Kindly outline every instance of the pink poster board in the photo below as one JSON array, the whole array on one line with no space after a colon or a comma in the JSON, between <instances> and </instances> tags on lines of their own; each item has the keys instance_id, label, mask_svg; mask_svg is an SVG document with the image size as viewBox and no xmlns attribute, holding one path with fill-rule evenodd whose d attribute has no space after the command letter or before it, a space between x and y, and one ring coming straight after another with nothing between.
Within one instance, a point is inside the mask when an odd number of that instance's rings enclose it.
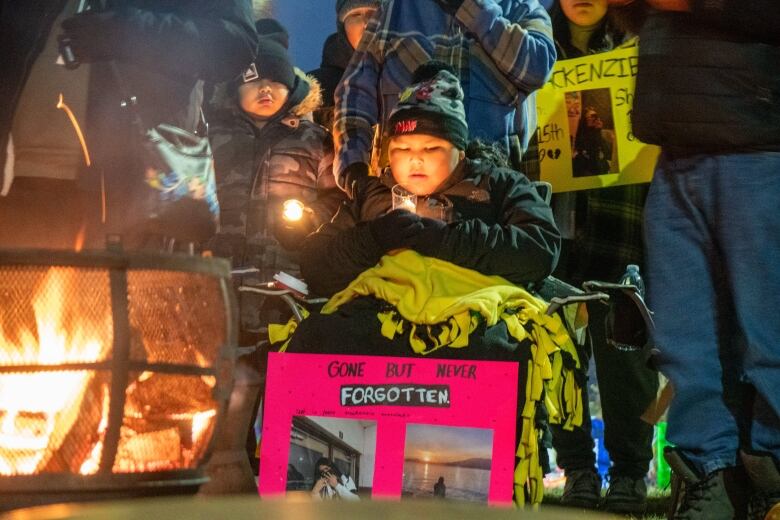
<instances>
[{"instance_id":1,"label":"pink poster board","mask_svg":"<svg viewBox=\"0 0 780 520\"><path fill-rule=\"evenodd\" d=\"M292 419L295 415L376 422L376 446L371 498L398 498L402 494L407 428L422 425L492 430L492 445L487 499L489 504L507 504L512 502L518 382L518 363L508 362L462 361L419 358L270 353L268 364L260 457L259 493L265 497L285 495Z\"/></svg>"}]
</instances>

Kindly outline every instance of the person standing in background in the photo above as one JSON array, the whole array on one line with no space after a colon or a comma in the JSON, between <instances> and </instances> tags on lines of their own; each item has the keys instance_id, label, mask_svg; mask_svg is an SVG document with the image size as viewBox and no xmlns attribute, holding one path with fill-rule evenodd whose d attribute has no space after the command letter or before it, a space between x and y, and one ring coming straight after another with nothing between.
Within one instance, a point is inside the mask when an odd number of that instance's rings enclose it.
<instances>
[{"instance_id":1,"label":"person standing in background","mask_svg":"<svg viewBox=\"0 0 780 520\"><path fill-rule=\"evenodd\" d=\"M434 484L433 493L434 497L442 499L446 498L446 487L443 476L439 476L438 481Z\"/></svg>"},{"instance_id":2,"label":"person standing in background","mask_svg":"<svg viewBox=\"0 0 780 520\"><path fill-rule=\"evenodd\" d=\"M137 148L130 143L137 142L132 113L123 91L135 97L137 111L148 128L164 122L194 132L201 120L202 80L226 80L241 72L253 58L256 44L250 0L233 0L221 2L168 0L153 3L143 0L119 0L105 2L80 2L72 0L18 2L3 0L0 32L3 44L0 91L5 101L0 109L0 186L5 196L0 198L0 246L74 248L83 225L88 247L103 247L106 234L126 231L123 226L130 217L130 195L144 178ZM86 156L65 113L55 109L61 92L83 130L92 165L86 168ZM76 61L82 65L70 71L58 64L58 36L67 38ZM116 62L120 84L109 63ZM128 240L124 246L131 248L141 245ZM103 191L106 211L102 215ZM84 5L91 8L77 14Z\"/></svg>"},{"instance_id":3,"label":"person standing in background","mask_svg":"<svg viewBox=\"0 0 780 520\"><path fill-rule=\"evenodd\" d=\"M309 73L319 81L323 90L323 106L314 113L315 121L330 131L333 127L335 89L342 78L351 58L361 39L369 20L373 15L380 4L380 0L337 0L336 4L337 24L337 31L329 36L323 44L321 67Z\"/></svg>"},{"instance_id":4,"label":"person standing in background","mask_svg":"<svg viewBox=\"0 0 780 520\"><path fill-rule=\"evenodd\" d=\"M609 471L609 488L604 499L604 509L622 513L640 513L645 510L647 492L644 479L652 457L653 427L639 418L657 393L658 374L646 366L642 352L621 352L608 344L605 329L607 306L597 303L588 307L592 354L595 362L605 430L605 444L613 464ZM618 281L628 264L644 264L641 223L642 208L648 185L630 185L553 195L553 203L557 222L568 234L557 276L578 286L587 280ZM608 51L623 43L625 36L607 15L607 0L557 0L550 10L559 59L568 59ZM600 505L602 482L596 470L589 412L585 413L582 427L569 432L553 425L553 445L557 452L557 464L565 470L567 480L560 503L574 507L595 508ZM588 108L582 106L581 95L566 97L570 116L576 122L571 131L586 124ZM588 385L583 385L583 402L588 403ZM575 142L573 147L583 146Z\"/></svg>"},{"instance_id":5,"label":"person standing in background","mask_svg":"<svg viewBox=\"0 0 780 520\"><path fill-rule=\"evenodd\" d=\"M416 68L432 60L442 61L455 68L465 93L465 106L471 138L499 144L514 165L519 164L523 149L534 129L529 127L527 120L536 107L524 102L529 95L544 84L556 59L549 17L537 0L386 0L372 19L336 91L334 134L336 150L335 171L338 183L351 196L368 182L371 160L383 167L386 163L386 140L381 138L382 128L396 105L399 93L408 85Z\"/></svg>"},{"instance_id":6,"label":"person standing in background","mask_svg":"<svg viewBox=\"0 0 780 520\"><path fill-rule=\"evenodd\" d=\"M655 314L655 343L658 350L657 365L675 387L668 418L667 439L677 447L665 454L682 488L671 518L691 520L722 520L740 518L776 518L780 513L780 328L774 306L780 293L780 217L777 212L780 190L780 13L775 0L643 0L641 4L652 8L642 25L635 99L632 114L634 135L644 142L659 145L662 150L648 194L644 217L650 302ZM633 3L625 0L609 0L615 6Z\"/></svg>"}]
</instances>

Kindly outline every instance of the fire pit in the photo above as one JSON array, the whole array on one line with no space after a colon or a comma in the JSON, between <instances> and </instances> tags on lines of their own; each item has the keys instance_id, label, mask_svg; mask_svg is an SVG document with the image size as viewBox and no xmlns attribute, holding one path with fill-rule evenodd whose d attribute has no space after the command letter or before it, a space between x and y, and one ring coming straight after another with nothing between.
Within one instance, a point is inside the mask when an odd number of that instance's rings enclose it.
<instances>
[{"instance_id":1,"label":"fire pit","mask_svg":"<svg viewBox=\"0 0 780 520\"><path fill-rule=\"evenodd\" d=\"M227 262L188 256L111 252L0 251L0 510L54 502L195 491L204 480L203 471L218 422L224 411L232 380L235 315Z\"/></svg>"}]
</instances>

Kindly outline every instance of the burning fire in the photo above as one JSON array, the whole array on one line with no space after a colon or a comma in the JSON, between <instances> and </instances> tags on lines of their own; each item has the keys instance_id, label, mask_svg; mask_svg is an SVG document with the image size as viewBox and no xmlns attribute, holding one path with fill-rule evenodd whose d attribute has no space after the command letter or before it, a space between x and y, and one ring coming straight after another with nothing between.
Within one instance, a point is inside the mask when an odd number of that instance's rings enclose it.
<instances>
[{"instance_id":1,"label":"burning fire","mask_svg":"<svg viewBox=\"0 0 780 520\"><path fill-rule=\"evenodd\" d=\"M111 399L106 371L78 369L37 370L36 366L56 366L64 364L99 362L107 358L113 341L110 311L95 312L97 297L84 291L84 286L96 282L75 268L51 267L42 277L30 300L21 305L18 313L0 317L0 366L21 367L16 372L0 372L0 476L26 475L67 470L85 475L93 475L99 472L108 428ZM217 412L212 396L217 379L209 375L195 377L143 371L132 376L126 391L126 402L113 471L118 473L173 470L195 466L203 456L214 431ZM208 366L208 360L195 349L195 362L200 366ZM143 350L151 353L156 347L152 340Z\"/></svg>"},{"instance_id":2,"label":"burning fire","mask_svg":"<svg viewBox=\"0 0 780 520\"><path fill-rule=\"evenodd\" d=\"M94 371L56 371L52 372L23 372L0 375L0 475L31 474L37 472L47 464L77 420L87 387L94 377ZM6 331L0 322L0 365L55 365L72 362L88 362L98 360L105 352L108 343L95 332L90 333L89 324L78 320L66 324L65 301L69 290L73 290L76 280L75 269L54 267L49 270L32 299L36 330Z\"/></svg>"}]
</instances>

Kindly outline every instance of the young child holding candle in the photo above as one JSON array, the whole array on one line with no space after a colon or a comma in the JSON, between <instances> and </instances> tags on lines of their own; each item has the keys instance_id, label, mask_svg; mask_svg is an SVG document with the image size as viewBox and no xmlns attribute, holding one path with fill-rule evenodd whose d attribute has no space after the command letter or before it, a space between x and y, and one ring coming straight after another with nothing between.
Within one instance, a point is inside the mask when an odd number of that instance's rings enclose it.
<instances>
[{"instance_id":1,"label":"young child holding candle","mask_svg":"<svg viewBox=\"0 0 780 520\"><path fill-rule=\"evenodd\" d=\"M498 275L515 284L522 285L538 281L549 275L557 262L560 238L550 209L524 175L506 167L504 157L492 147L476 142L468 143L468 131L463 103L463 92L457 78L445 64L433 62L417 70L410 86L399 97L399 102L389 119L386 131L389 141L389 167L354 200L344 202L333 220L305 239L301 255L301 270L310 288L317 294L330 295L344 288L361 272L375 265L383 255L398 249L410 248L425 256L437 258L489 275ZM393 208L391 188L397 184L416 196L416 212Z\"/></svg>"}]
</instances>

